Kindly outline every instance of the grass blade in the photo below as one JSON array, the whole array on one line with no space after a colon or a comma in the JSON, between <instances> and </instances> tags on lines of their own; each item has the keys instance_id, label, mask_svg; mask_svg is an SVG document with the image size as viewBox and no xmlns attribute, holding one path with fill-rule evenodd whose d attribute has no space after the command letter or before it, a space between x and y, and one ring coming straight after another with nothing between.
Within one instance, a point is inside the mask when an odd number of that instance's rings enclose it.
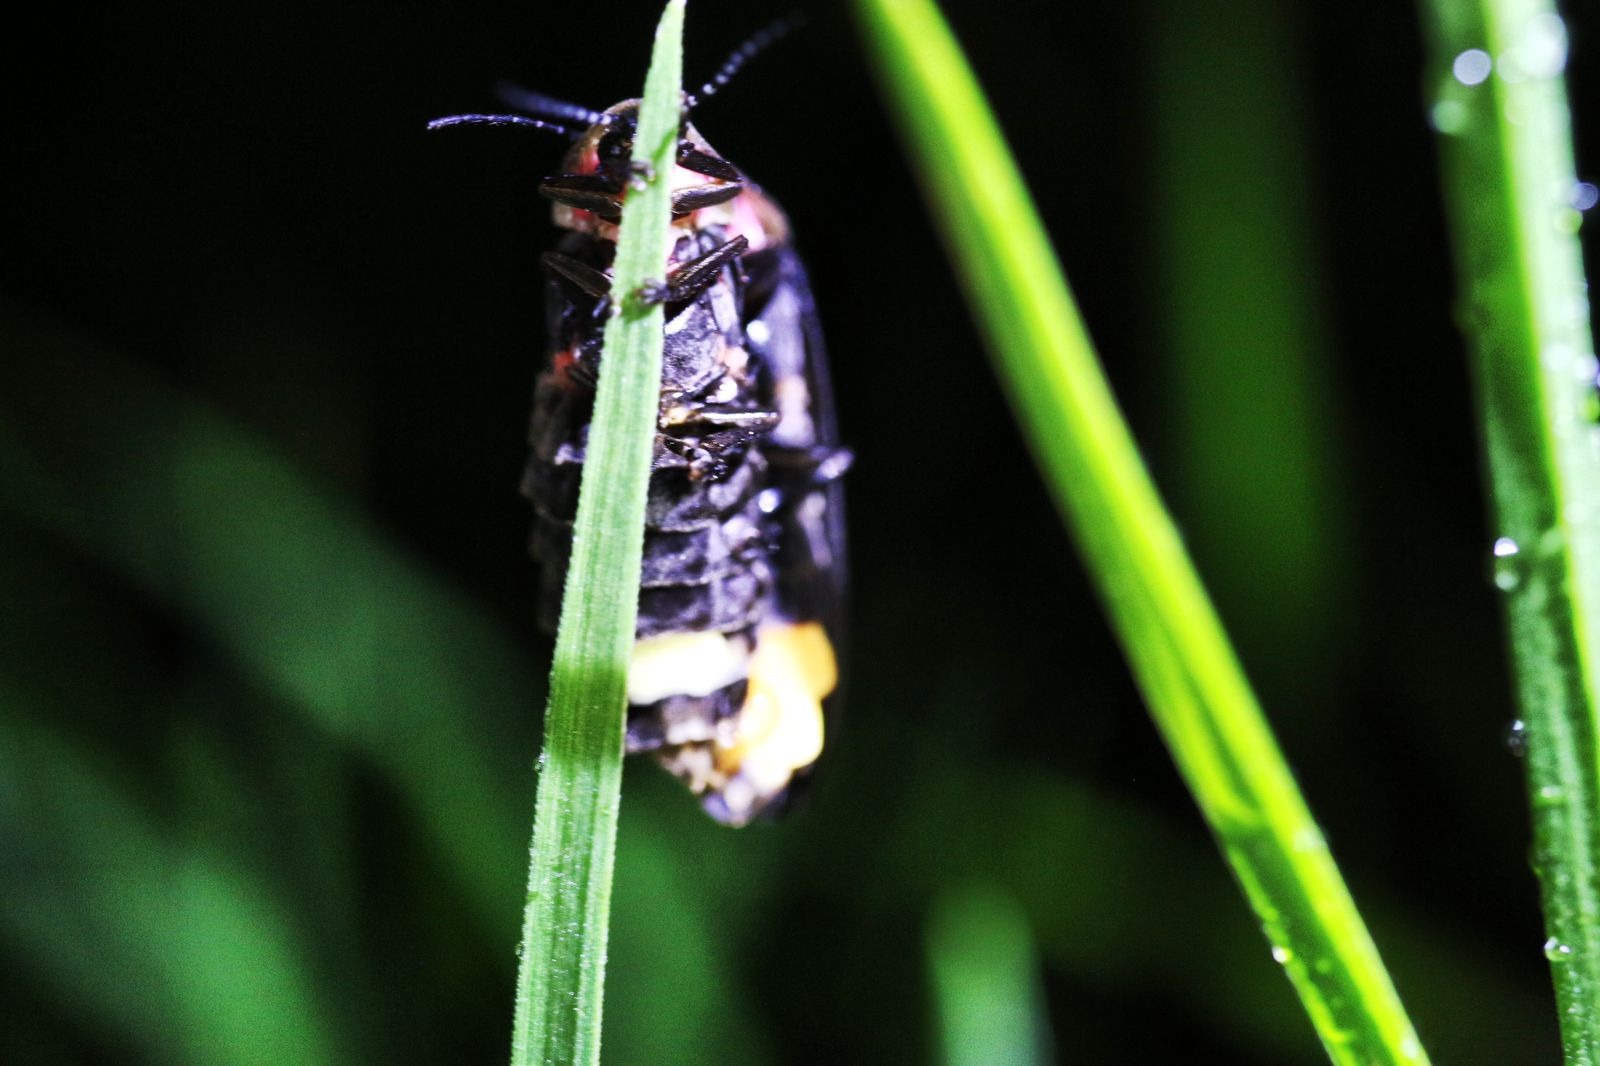
<instances>
[{"instance_id":1,"label":"grass blade","mask_svg":"<svg viewBox=\"0 0 1600 1066\"><path fill-rule=\"evenodd\" d=\"M8 965L35 971L85 1022L130 1035L150 1060L218 1064L281 1061L321 1065L350 1061L354 1044L343 1041L331 988L318 979L315 947L275 885L215 840L187 840L171 832L137 790L127 787L106 764L22 719L50 720L9 677L0 676L0 695L8 711L0 725L0 843L7 857L0 937L9 954Z\"/></svg>"},{"instance_id":2,"label":"grass blade","mask_svg":"<svg viewBox=\"0 0 1600 1066\"><path fill-rule=\"evenodd\" d=\"M1579 241L1569 114L1563 79L1567 31L1550 3L1539 0L1435 0L1424 5L1433 39L1434 124L1440 132L1467 329L1471 346L1496 526L1496 584L1504 590L1519 704L1524 724L1535 837L1535 867L1541 881L1550 959L1568 1064L1600 1063L1600 754L1596 748L1600 630L1600 433L1594 418L1596 365Z\"/></svg>"},{"instance_id":3,"label":"grass blade","mask_svg":"<svg viewBox=\"0 0 1600 1066\"><path fill-rule=\"evenodd\" d=\"M1160 0L1145 19L1151 50L1146 96L1150 119L1149 210L1151 292L1162 295L1148 316L1160 326L1164 443L1158 465L1172 474L1162 487L1261 696L1335 692L1339 662L1325 651L1346 639L1355 507L1343 487L1350 455L1337 446L1346 412L1335 377L1325 304L1332 287L1315 224L1318 175L1309 142L1305 11L1275 0L1228 0L1200 5L1188 0ZM1311 698L1297 706L1297 716L1327 717L1331 700Z\"/></svg>"},{"instance_id":4,"label":"grass blade","mask_svg":"<svg viewBox=\"0 0 1600 1066\"><path fill-rule=\"evenodd\" d=\"M987 886L973 886L943 895L936 905L926 937L945 1062L950 1066L1026 1066L1053 1061L1043 993L1032 935L1020 904L1002 891Z\"/></svg>"},{"instance_id":5,"label":"grass blade","mask_svg":"<svg viewBox=\"0 0 1600 1066\"><path fill-rule=\"evenodd\" d=\"M602 362L575 524L568 577L554 656L518 977L512 1063L598 1063L609 910L622 765L626 675L634 637L646 497L659 401L663 308L634 296L645 282L660 279L670 223L670 181L679 126L684 0L669 0L658 27L635 137L634 160L650 164L649 176L630 190L619 233L613 280L621 310L606 324Z\"/></svg>"},{"instance_id":6,"label":"grass blade","mask_svg":"<svg viewBox=\"0 0 1600 1066\"><path fill-rule=\"evenodd\" d=\"M959 48L931 0L860 0L857 6L878 56L881 80L897 109L931 201L1031 446L1087 560L1151 711L1332 1060L1342 1063L1419 1063L1427 1060L1329 852L1295 784L1224 633L1118 412L1064 279L1005 144Z\"/></svg>"}]
</instances>

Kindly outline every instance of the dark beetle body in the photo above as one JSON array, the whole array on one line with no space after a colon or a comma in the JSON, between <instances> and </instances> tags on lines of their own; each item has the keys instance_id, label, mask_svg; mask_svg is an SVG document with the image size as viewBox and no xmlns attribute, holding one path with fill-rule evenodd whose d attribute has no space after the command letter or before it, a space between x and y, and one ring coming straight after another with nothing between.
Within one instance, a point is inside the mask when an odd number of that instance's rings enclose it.
<instances>
[{"instance_id":1,"label":"dark beetle body","mask_svg":"<svg viewBox=\"0 0 1600 1066\"><path fill-rule=\"evenodd\" d=\"M804 268L793 251L782 212L684 125L674 177L674 243L656 297L667 305L659 427L649 491L627 734L629 752L650 752L696 790L713 816L734 825L782 805L794 781L808 773L821 742L821 702L834 690L833 651L845 579L839 478L849 461L834 432L824 357ZM610 310L609 278L619 207L628 185L635 105L628 101L608 111L568 153L565 172L541 184L566 232L547 264L550 359L536 385L525 493L534 505L531 549L541 565L540 623L553 632L559 616L604 325ZM812 736L808 706L817 707Z\"/></svg>"}]
</instances>

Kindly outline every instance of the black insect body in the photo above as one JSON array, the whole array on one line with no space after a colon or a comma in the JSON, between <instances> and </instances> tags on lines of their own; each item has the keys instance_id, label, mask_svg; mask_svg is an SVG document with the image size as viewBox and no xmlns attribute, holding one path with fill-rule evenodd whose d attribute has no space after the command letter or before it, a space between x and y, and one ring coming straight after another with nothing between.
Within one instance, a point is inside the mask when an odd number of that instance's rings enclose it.
<instances>
[{"instance_id":1,"label":"black insect body","mask_svg":"<svg viewBox=\"0 0 1600 1066\"><path fill-rule=\"evenodd\" d=\"M689 785L716 819L735 826L780 805L822 751L824 701L837 686L834 645L845 577L839 478L850 461L834 430L825 363L807 281L780 210L684 123L673 176L674 238L660 284L647 295L667 305L659 427L650 481L636 640L628 681L627 749L651 754ZM605 322L613 299L609 277L621 204L629 188L636 101L596 114L566 157L564 171L540 184L566 234L544 261L548 270L549 360L536 385L525 493L533 503L532 551L541 565L540 621L553 631L558 619Z\"/></svg>"}]
</instances>

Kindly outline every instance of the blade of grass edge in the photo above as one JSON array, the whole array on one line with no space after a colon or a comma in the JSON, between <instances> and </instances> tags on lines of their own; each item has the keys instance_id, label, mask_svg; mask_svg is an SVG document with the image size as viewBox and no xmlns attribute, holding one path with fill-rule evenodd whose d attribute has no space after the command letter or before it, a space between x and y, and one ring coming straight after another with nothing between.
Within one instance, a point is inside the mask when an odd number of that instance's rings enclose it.
<instances>
[{"instance_id":1,"label":"blade of grass edge","mask_svg":"<svg viewBox=\"0 0 1600 1066\"><path fill-rule=\"evenodd\" d=\"M1031 201L972 73L936 7L928 0L858 0L856 7L878 59L878 75L897 112L927 194L1031 446L1087 561L1153 716L1327 1051L1339 1063L1420 1063L1428 1061L1329 851L1285 763L1222 628L1123 423Z\"/></svg>"},{"instance_id":2,"label":"blade of grass edge","mask_svg":"<svg viewBox=\"0 0 1600 1066\"><path fill-rule=\"evenodd\" d=\"M1533 864L1540 880L1550 961L1567 1064L1600 1064L1600 752L1597 748L1600 640L1600 430L1595 423L1595 360L1578 229L1569 110L1563 80L1567 44L1565 26L1548 0L1432 0L1422 5L1432 47L1432 122L1439 132L1445 190L1451 211L1465 331L1469 339L1496 529L1496 584L1503 589L1518 701L1523 722L1535 843Z\"/></svg>"},{"instance_id":3,"label":"blade of grass edge","mask_svg":"<svg viewBox=\"0 0 1600 1066\"><path fill-rule=\"evenodd\" d=\"M669 0L658 26L637 125L633 159L649 164L648 176L634 180L620 226L612 283L621 310L608 321L575 523L568 575L553 662L518 973L511 1062L516 1066L538 1063L598 1063L608 921L622 767L626 677L635 628L646 496L659 401L663 308L634 296L646 281L659 280L670 231L670 181L680 120L683 0Z\"/></svg>"}]
</instances>

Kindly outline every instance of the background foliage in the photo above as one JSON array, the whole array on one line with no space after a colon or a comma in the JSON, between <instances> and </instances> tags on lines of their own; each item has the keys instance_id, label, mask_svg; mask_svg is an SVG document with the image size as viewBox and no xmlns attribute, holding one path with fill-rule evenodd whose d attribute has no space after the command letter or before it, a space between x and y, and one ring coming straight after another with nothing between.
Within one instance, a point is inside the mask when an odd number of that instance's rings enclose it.
<instances>
[{"instance_id":1,"label":"background foliage","mask_svg":"<svg viewBox=\"0 0 1600 1066\"><path fill-rule=\"evenodd\" d=\"M543 311L537 257L552 235L533 183L559 158L560 142L505 130L423 136L425 118L484 107L498 76L599 107L635 88L657 10L525 3L427 8L168 5L46 24L6 67L14 109L0 312L0 593L0 984L3 1061L500 1061L504 1054L548 641L534 632L518 475ZM1494 592L1414 13L1404 5L1143 0L1135 4L944 6L1007 127L1127 411L1420 1031L1439 1061L1553 1061L1557 1047L1518 766L1504 745L1511 707ZM845 12L816 4L809 28L761 60L696 118L705 135L785 203L815 277L850 443L855 598L847 715L809 807L786 824L732 833L713 826L651 766L630 766L624 787L605 1022L610 1061L901 1061L931 1058L937 1039L930 922L967 893L1015 901L1035 941L1055 1047L1087 1062L1151 1062L1175 1041L1243 1063L1320 1062L1321 1054L1158 742L1010 422L870 86ZM688 31L688 81L788 5L693 0ZM1580 176L1593 175L1593 27L1577 9L1570 34Z\"/></svg>"}]
</instances>

